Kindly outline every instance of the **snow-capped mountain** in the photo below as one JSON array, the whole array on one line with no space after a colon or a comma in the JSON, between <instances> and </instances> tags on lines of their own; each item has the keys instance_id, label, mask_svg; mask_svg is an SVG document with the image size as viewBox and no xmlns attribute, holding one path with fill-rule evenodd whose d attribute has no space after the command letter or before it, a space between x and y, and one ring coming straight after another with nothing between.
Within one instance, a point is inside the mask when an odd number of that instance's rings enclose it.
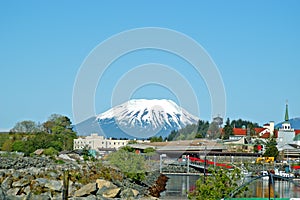
<instances>
[{"instance_id":1,"label":"snow-capped mountain","mask_svg":"<svg viewBox=\"0 0 300 200\"><path fill-rule=\"evenodd\" d=\"M77 125L76 128L82 129L82 124L84 128L95 129L90 131L104 134L106 137L125 138L148 138L154 136L153 135L166 137L172 130L176 130L184 127L189 124L197 123L199 118L192 115L172 101L163 99L161 100L153 99L155 100L137 99L135 100L131 100L115 107L84 122ZM84 131L84 135L89 135L88 131Z\"/></svg>"}]
</instances>

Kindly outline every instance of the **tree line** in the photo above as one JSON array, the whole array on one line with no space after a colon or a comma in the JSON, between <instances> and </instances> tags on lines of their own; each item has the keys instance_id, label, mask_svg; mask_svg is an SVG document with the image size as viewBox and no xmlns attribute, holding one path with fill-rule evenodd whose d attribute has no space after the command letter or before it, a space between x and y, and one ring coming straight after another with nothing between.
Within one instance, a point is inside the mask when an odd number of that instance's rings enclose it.
<instances>
[{"instance_id":1,"label":"tree line","mask_svg":"<svg viewBox=\"0 0 300 200\"><path fill-rule=\"evenodd\" d=\"M255 128L260 127L257 123L245 120L240 119L231 121L228 117L223 128L222 129L221 125L217 123L219 122L213 121L211 123L207 122L209 121L199 120L197 124L194 124L188 125L181 129L177 130L173 130L165 139L169 141L182 140L191 140L196 138L221 139L225 139L223 140L229 139L230 135L234 135L234 128L246 128L250 135L254 135L255 133Z\"/></svg>"},{"instance_id":2,"label":"tree line","mask_svg":"<svg viewBox=\"0 0 300 200\"><path fill-rule=\"evenodd\" d=\"M73 139L77 138L76 132L73 130L71 120L66 116L61 115L57 114L52 114L48 119L48 120L41 124L30 120L20 121L22 122L17 122L7 135L1 134L2 140L2 144L0 144L1 151L16 151L25 153L25 155L29 155L38 149L50 149L55 152L58 152L64 150L73 150Z\"/></svg>"}]
</instances>

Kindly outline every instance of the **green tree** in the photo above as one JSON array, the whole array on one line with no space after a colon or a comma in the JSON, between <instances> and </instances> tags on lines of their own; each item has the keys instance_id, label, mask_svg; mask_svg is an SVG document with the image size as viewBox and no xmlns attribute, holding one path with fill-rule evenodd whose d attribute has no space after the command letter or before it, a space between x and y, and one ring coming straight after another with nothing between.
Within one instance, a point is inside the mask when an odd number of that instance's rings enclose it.
<instances>
[{"instance_id":1,"label":"green tree","mask_svg":"<svg viewBox=\"0 0 300 200\"><path fill-rule=\"evenodd\" d=\"M10 132L19 133L32 133L40 131L39 127L34 121L28 120L24 120L26 121L17 122L15 126L10 130Z\"/></svg>"},{"instance_id":2,"label":"green tree","mask_svg":"<svg viewBox=\"0 0 300 200\"><path fill-rule=\"evenodd\" d=\"M234 127L238 128L249 127L251 126L255 128L259 128L260 127L258 123L245 120L241 119L237 119L239 120L232 120L231 122L231 126Z\"/></svg>"},{"instance_id":3,"label":"green tree","mask_svg":"<svg viewBox=\"0 0 300 200\"><path fill-rule=\"evenodd\" d=\"M9 139L7 139L3 144L1 148L2 151L6 151L11 152L13 148L12 145L13 147L13 140Z\"/></svg>"},{"instance_id":4,"label":"green tree","mask_svg":"<svg viewBox=\"0 0 300 200\"><path fill-rule=\"evenodd\" d=\"M233 128L230 122L230 120L231 119L227 118L225 125L223 129L223 138L224 140L229 139L229 136L233 135Z\"/></svg>"},{"instance_id":5,"label":"green tree","mask_svg":"<svg viewBox=\"0 0 300 200\"><path fill-rule=\"evenodd\" d=\"M20 140L18 140L14 142L12 146L12 149L13 151L24 152L27 147L26 146L25 142Z\"/></svg>"},{"instance_id":6,"label":"green tree","mask_svg":"<svg viewBox=\"0 0 300 200\"><path fill-rule=\"evenodd\" d=\"M155 153L157 151L153 148L151 147L147 147L149 148L144 149L144 153L147 154L151 154L151 155Z\"/></svg>"},{"instance_id":7,"label":"green tree","mask_svg":"<svg viewBox=\"0 0 300 200\"><path fill-rule=\"evenodd\" d=\"M254 141L254 153L258 153L259 152L258 149L259 144L261 146L265 145L265 142L261 141L263 140L257 139Z\"/></svg>"},{"instance_id":8,"label":"green tree","mask_svg":"<svg viewBox=\"0 0 300 200\"><path fill-rule=\"evenodd\" d=\"M172 130L168 137L167 138L168 141L172 141L175 140L178 134L178 131L176 130Z\"/></svg>"},{"instance_id":9,"label":"green tree","mask_svg":"<svg viewBox=\"0 0 300 200\"><path fill-rule=\"evenodd\" d=\"M121 148L123 150L129 152L134 152L135 151L134 148L133 148L129 146L125 146Z\"/></svg>"},{"instance_id":10,"label":"green tree","mask_svg":"<svg viewBox=\"0 0 300 200\"><path fill-rule=\"evenodd\" d=\"M205 138L209 129L210 124L209 123L208 121L200 120L199 119L197 129L196 138Z\"/></svg>"},{"instance_id":11,"label":"green tree","mask_svg":"<svg viewBox=\"0 0 300 200\"><path fill-rule=\"evenodd\" d=\"M52 114L44 124L43 122L43 126L46 132L56 134L70 132L72 132L71 120L68 117L57 114Z\"/></svg>"},{"instance_id":12,"label":"green tree","mask_svg":"<svg viewBox=\"0 0 300 200\"><path fill-rule=\"evenodd\" d=\"M50 148L45 149L43 153L45 155L49 156L53 156L58 155L58 151L52 147L48 147Z\"/></svg>"},{"instance_id":13,"label":"green tree","mask_svg":"<svg viewBox=\"0 0 300 200\"><path fill-rule=\"evenodd\" d=\"M108 158L109 162L113 165L119 168L123 174L129 178L130 178L135 181L140 181L144 180L145 176L145 171L146 167L145 164L145 160L143 156L130 152L127 151L123 149L121 149L116 152L111 153Z\"/></svg>"},{"instance_id":14,"label":"green tree","mask_svg":"<svg viewBox=\"0 0 300 200\"><path fill-rule=\"evenodd\" d=\"M52 134L54 138L48 138L48 139L56 141L57 142L52 142L53 147L57 150L59 151L64 150L72 150L73 148L73 141L76 137L77 138L76 134L72 129L72 125L71 121L68 117L57 114L52 114L45 123L43 123L44 130L48 133Z\"/></svg>"},{"instance_id":15,"label":"green tree","mask_svg":"<svg viewBox=\"0 0 300 200\"><path fill-rule=\"evenodd\" d=\"M220 130L219 125L217 124L218 123L213 121L209 126L208 131L208 137L211 139L215 139L220 138L221 133Z\"/></svg>"},{"instance_id":16,"label":"green tree","mask_svg":"<svg viewBox=\"0 0 300 200\"><path fill-rule=\"evenodd\" d=\"M155 136L150 138L150 142L162 142L163 140L162 136L157 137Z\"/></svg>"},{"instance_id":17,"label":"green tree","mask_svg":"<svg viewBox=\"0 0 300 200\"><path fill-rule=\"evenodd\" d=\"M179 130L175 130L171 131L171 132L167 138L168 141L183 140L191 140L197 138L205 138L208 132L209 126L210 126L208 121L199 120L197 124L190 124Z\"/></svg>"},{"instance_id":18,"label":"green tree","mask_svg":"<svg viewBox=\"0 0 300 200\"><path fill-rule=\"evenodd\" d=\"M210 171L211 175L205 177L201 176L197 181L195 190L189 193L188 197L189 199L202 200L214 200L219 199L226 198L230 197L231 192L232 192L238 187L238 183L241 178L241 174L239 169L237 168L231 171L226 170L228 169L218 168L213 168L215 169L210 169Z\"/></svg>"},{"instance_id":19,"label":"green tree","mask_svg":"<svg viewBox=\"0 0 300 200\"><path fill-rule=\"evenodd\" d=\"M276 146L277 144L276 140L275 138L271 138L267 140L266 144L266 148L265 152L263 156L268 157L274 157L275 160L279 154L279 152Z\"/></svg>"}]
</instances>

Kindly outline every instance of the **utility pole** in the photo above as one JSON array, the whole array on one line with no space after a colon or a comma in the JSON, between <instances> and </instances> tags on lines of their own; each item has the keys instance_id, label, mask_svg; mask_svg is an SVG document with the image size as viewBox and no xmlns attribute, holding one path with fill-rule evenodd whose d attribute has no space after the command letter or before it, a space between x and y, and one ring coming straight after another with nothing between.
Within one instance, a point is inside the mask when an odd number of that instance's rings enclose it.
<instances>
[{"instance_id":1,"label":"utility pole","mask_svg":"<svg viewBox=\"0 0 300 200\"><path fill-rule=\"evenodd\" d=\"M64 170L63 173L63 185L62 198L63 200L67 200L68 199L68 195L69 181L69 170Z\"/></svg>"},{"instance_id":2,"label":"utility pole","mask_svg":"<svg viewBox=\"0 0 300 200\"><path fill-rule=\"evenodd\" d=\"M189 155L187 155L187 174L189 174L189 168L190 160Z\"/></svg>"},{"instance_id":3,"label":"utility pole","mask_svg":"<svg viewBox=\"0 0 300 200\"><path fill-rule=\"evenodd\" d=\"M205 147L205 151L204 164L204 183L206 183L206 162L207 164L206 157L206 145Z\"/></svg>"}]
</instances>

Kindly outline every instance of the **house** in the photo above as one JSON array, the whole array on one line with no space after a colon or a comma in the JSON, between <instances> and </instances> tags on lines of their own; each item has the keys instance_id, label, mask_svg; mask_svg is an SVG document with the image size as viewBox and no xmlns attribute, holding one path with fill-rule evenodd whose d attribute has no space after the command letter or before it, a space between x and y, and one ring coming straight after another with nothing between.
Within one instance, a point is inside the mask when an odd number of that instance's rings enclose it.
<instances>
[{"instance_id":1,"label":"house","mask_svg":"<svg viewBox=\"0 0 300 200\"><path fill-rule=\"evenodd\" d=\"M118 139L106 138L104 136L100 136L96 133L94 133L89 136L87 136L84 138L81 137L77 139L74 139L73 148L74 149L82 149L85 147L96 150L101 149L119 149L119 148L127 145L129 141L130 140L122 140Z\"/></svg>"},{"instance_id":2,"label":"house","mask_svg":"<svg viewBox=\"0 0 300 200\"><path fill-rule=\"evenodd\" d=\"M93 133L89 136L83 137L77 138L79 139L74 139L73 144L73 148L74 150L78 149L82 149L86 147L99 152L105 154L115 151L122 147L127 145L131 140L125 139L119 139L105 138L104 136L100 136L96 133ZM136 144L137 143L150 143L150 141L148 140L134 140Z\"/></svg>"}]
</instances>

